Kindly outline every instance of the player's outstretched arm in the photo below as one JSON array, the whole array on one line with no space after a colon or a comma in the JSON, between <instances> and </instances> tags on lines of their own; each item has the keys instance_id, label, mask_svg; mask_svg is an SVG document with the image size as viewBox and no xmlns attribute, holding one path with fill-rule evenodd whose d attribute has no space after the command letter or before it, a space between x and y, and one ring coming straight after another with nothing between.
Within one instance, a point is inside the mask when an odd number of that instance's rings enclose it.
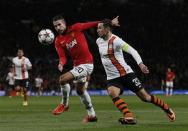
<instances>
[{"instance_id":1,"label":"player's outstretched arm","mask_svg":"<svg viewBox=\"0 0 188 131\"><path fill-rule=\"evenodd\" d=\"M73 24L75 25L70 26L69 30L70 32L73 31L83 31L93 27L96 27L100 21L95 21L91 22L79 23Z\"/></svg>"},{"instance_id":2,"label":"player's outstretched arm","mask_svg":"<svg viewBox=\"0 0 188 131\"><path fill-rule=\"evenodd\" d=\"M132 55L132 56L135 60L139 66L142 72L146 74L150 73L149 72L149 70L147 66L143 64L143 62L140 55L139 54L134 48L125 42L124 43L122 47L122 50Z\"/></svg>"},{"instance_id":3,"label":"player's outstretched arm","mask_svg":"<svg viewBox=\"0 0 188 131\"><path fill-rule=\"evenodd\" d=\"M61 65L58 65L58 68L61 72L63 70L63 66L67 61L67 60L64 49L61 48L63 47L59 44L55 44L56 51L59 57L59 62L62 66L61 71L59 67Z\"/></svg>"}]
</instances>

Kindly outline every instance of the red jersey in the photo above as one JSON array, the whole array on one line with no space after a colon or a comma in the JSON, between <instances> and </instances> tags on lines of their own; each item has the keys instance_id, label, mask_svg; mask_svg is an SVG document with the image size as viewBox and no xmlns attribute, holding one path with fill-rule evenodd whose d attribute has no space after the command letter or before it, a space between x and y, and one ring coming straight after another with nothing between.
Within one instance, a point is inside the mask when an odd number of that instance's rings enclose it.
<instances>
[{"instance_id":1,"label":"red jersey","mask_svg":"<svg viewBox=\"0 0 188 131\"><path fill-rule=\"evenodd\" d=\"M167 71L166 74L166 81L173 81L174 77L175 79L175 74L176 73L172 72Z\"/></svg>"},{"instance_id":2,"label":"red jersey","mask_svg":"<svg viewBox=\"0 0 188 131\"><path fill-rule=\"evenodd\" d=\"M66 57L65 53L68 51L69 52L71 57L73 61L74 66L76 66L82 64L93 63L93 58L89 50L86 38L85 37L83 31L89 28L96 26L99 22L97 21L95 22L81 23L77 23L69 27L68 28L65 34L61 34L56 37L55 42L55 47L59 57L61 63L63 66L66 62Z\"/></svg>"}]
</instances>

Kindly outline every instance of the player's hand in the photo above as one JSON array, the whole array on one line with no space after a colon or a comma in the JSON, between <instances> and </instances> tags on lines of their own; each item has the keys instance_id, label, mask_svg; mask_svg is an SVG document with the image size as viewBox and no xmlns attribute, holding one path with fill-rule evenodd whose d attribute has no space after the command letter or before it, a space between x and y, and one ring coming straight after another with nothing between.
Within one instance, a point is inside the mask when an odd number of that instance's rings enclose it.
<instances>
[{"instance_id":1,"label":"player's hand","mask_svg":"<svg viewBox=\"0 0 188 131\"><path fill-rule=\"evenodd\" d=\"M149 72L149 70L147 66L142 63L140 63L139 66L141 70L144 74L148 74Z\"/></svg>"},{"instance_id":2,"label":"player's hand","mask_svg":"<svg viewBox=\"0 0 188 131\"><path fill-rule=\"evenodd\" d=\"M119 16L116 16L115 18L111 20L112 26L120 26L119 23L119 19L118 21Z\"/></svg>"},{"instance_id":3,"label":"player's hand","mask_svg":"<svg viewBox=\"0 0 188 131\"><path fill-rule=\"evenodd\" d=\"M59 63L58 66L59 71L62 72L63 70L63 65Z\"/></svg>"}]
</instances>

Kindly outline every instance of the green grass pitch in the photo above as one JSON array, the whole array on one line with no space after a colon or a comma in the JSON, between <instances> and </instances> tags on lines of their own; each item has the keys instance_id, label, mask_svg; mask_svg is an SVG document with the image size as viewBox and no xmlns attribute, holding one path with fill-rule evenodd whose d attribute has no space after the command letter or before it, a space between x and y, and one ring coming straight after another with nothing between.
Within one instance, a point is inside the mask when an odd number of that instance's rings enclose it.
<instances>
[{"instance_id":1,"label":"green grass pitch","mask_svg":"<svg viewBox=\"0 0 188 131\"><path fill-rule=\"evenodd\" d=\"M11 98L7 97L0 97L0 131L64 131L68 130L79 131L188 131L188 95L173 95L175 96L169 97L158 96L166 102L173 108L176 113L176 122L169 122L167 118L165 113L159 108L151 104L142 102L135 96L121 96L128 104L129 109L134 112L138 122L137 125L122 125L118 122L118 118L121 117L121 113L116 109L111 100L108 96L92 96L92 100L98 117L98 123L90 123L84 124L81 122L83 117L86 115L86 111L83 105L82 105L78 96L71 96L70 101L70 107L69 111L62 114L58 116L54 116L50 113L56 106L60 100L60 96L45 96L39 97L33 96L29 98L29 106L25 107L22 106L22 97L15 97Z\"/></svg>"}]
</instances>

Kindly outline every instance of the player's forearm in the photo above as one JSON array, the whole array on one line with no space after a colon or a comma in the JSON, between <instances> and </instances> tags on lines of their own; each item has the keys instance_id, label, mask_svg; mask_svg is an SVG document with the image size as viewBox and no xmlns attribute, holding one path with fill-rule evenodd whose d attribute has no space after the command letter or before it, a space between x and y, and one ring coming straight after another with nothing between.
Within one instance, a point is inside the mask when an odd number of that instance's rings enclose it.
<instances>
[{"instance_id":1,"label":"player's forearm","mask_svg":"<svg viewBox=\"0 0 188 131\"><path fill-rule=\"evenodd\" d=\"M62 66L63 65L66 63L66 57L64 52L63 51L62 47L60 45L59 47L57 43L55 46L57 54L58 54L59 58L59 62Z\"/></svg>"},{"instance_id":2,"label":"player's forearm","mask_svg":"<svg viewBox=\"0 0 188 131\"><path fill-rule=\"evenodd\" d=\"M66 63L66 58L61 57L60 60L60 64L63 65Z\"/></svg>"},{"instance_id":3,"label":"player's forearm","mask_svg":"<svg viewBox=\"0 0 188 131\"><path fill-rule=\"evenodd\" d=\"M66 57L65 56L62 52L58 52L59 60L59 64L63 65L62 66L66 63Z\"/></svg>"},{"instance_id":4,"label":"player's forearm","mask_svg":"<svg viewBox=\"0 0 188 131\"><path fill-rule=\"evenodd\" d=\"M126 43L122 48L122 50L132 55L133 59L134 58L138 65L142 63L143 63L143 62L138 52L132 47Z\"/></svg>"}]
</instances>

